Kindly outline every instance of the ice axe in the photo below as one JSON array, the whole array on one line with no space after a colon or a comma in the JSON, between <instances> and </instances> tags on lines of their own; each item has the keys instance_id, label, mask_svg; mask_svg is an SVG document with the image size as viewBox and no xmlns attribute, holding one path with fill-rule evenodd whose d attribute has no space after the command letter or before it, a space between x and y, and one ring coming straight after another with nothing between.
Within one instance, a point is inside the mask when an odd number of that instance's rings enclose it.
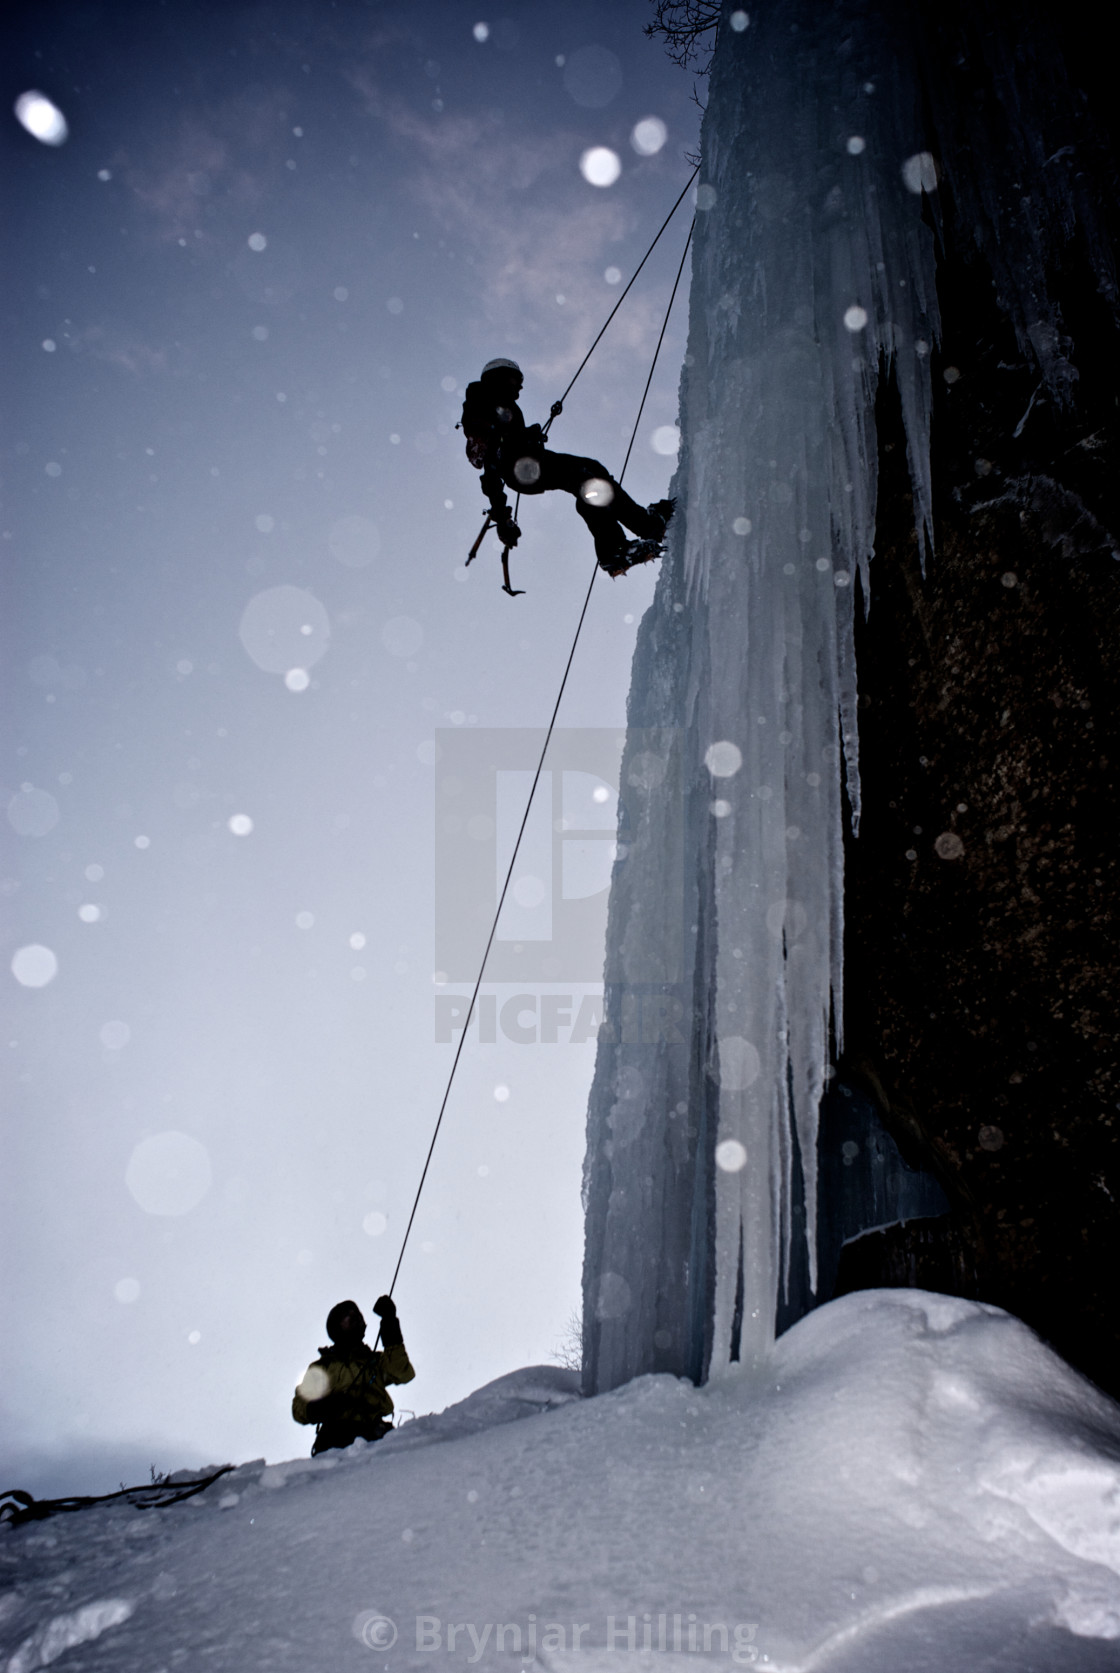
<instances>
[{"instance_id":1,"label":"ice axe","mask_svg":"<svg viewBox=\"0 0 1120 1673\"><path fill-rule=\"evenodd\" d=\"M488 513L478 536L470 549L465 566L469 566L478 554L483 540L493 521L492 516Z\"/></svg>"},{"instance_id":2,"label":"ice axe","mask_svg":"<svg viewBox=\"0 0 1120 1673\"><path fill-rule=\"evenodd\" d=\"M512 589L509 570L509 553L511 548L504 545L501 556L503 579L502 590L511 597L524 595L524 589Z\"/></svg>"},{"instance_id":3,"label":"ice axe","mask_svg":"<svg viewBox=\"0 0 1120 1673\"><path fill-rule=\"evenodd\" d=\"M524 589L513 589L510 581L509 564L510 546L504 546L501 555L503 578L502 590L512 597L524 595ZM493 524L494 518L488 513L480 532L469 552L465 567L470 565L479 552L483 539Z\"/></svg>"}]
</instances>

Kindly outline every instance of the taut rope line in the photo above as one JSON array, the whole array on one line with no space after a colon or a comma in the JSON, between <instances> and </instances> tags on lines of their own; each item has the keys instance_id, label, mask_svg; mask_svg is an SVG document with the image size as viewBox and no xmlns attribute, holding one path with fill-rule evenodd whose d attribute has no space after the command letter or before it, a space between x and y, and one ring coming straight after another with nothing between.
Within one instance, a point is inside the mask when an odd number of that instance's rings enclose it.
<instances>
[{"instance_id":1,"label":"taut rope line","mask_svg":"<svg viewBox=\"0 0 1120 1673\"><path fill-rule=\"evenodd\" d=\"M527 824L588 610L599 566L596 560L575 631L516 839L487 940L415 1195L388 1293L392 1296L401 1267L468 1032ZM690 246L695 224L693 219L667 307L619 478L620 486L628 465ZM590 350L565 392L569 392L590 355ZM674 206L674 211L685 196L683 191ZM606 328L606 324L596 340L596 345Z\"/></svg>"}]
</instances>

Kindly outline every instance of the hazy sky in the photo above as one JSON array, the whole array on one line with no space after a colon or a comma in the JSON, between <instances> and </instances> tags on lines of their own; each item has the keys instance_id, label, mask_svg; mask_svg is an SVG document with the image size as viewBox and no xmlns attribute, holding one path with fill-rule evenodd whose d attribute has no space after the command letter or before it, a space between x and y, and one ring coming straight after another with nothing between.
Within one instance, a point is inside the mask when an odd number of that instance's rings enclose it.
<instances>
[{"instance_id":1,"label":"hazy sky","mask_svg":"<svg viewBox=\"0 0 1120 1673\"><path fill-rule=\"evenodd\" d=\"M3 108L5 419L4 1026L5 1030L3 1482L41 1490L104 1486L157 1467L306 1451L310 1438L287 1415L292 1385L321 1342L327 1307L348 1294L367 1306L390 1278L453 1050L439 1040L435 967L436 830L444 912L476 914L532 763L532 729L547 720L594 558L567 497L527 505L513 601L500 593L494 544L464 572L483 502L455 428L465 383L496 353L522 361L527 418L544 418L687 177L700 119L689 81L643 33L644 1L475 4L158 5L27 4L8 40ZM551 903L599 889L634 633L655 579L651 569L597 587L560 724L595 731L564 740L533 853L558 879L540 906L529 883L520 908L532 976L488 985L495 1041L466 1052L396 1294L418 1375L401 1404L426 1411L555 1350L578 1303L584 1111L594 1047L569 1027L599 973L602 892L554 967L541 957ZM687 226L684 206L554 428L553 444L619 467ZM642 500L666 492L688 300L682 291L627 481ZM70 127L61 145L35 139L10 113L25 90L48 94ZM602 187L580 173L589 147L614 151L621 174ZM547 818L590 833L549 861ZM531 1000L503 1025L501 1006L521 992Z\"/></svg>"}]
</instances>

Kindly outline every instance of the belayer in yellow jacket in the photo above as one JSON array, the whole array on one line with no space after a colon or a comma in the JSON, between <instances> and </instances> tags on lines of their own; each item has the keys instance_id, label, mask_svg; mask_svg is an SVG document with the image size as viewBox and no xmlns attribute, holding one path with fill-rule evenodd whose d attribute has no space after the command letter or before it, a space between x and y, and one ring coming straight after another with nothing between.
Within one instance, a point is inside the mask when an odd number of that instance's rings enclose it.
<instances>
[{"instance_id":1,"label":"belayer in yellow jacket","mask_svg":"<svg viewBox=\"0 0 1120 1673\"><path fill-rule=\"evenodd\" d=\"M355 1301L340 1302L329 1312L325 1326L333 1346L321 1348L319 1358L309 1366L293 1396L292 1414L296 1423L317 1425L312 1457L327 1450L348 1447L355 1439L378 1440L392 1428L393 1403L384 1385L409 1383L416 1375L405 1348L396 1308L390 1297L383 1294L374 1305L374 1312L380 1316L383 1348L376 1352L365 1343L366 1321Z\"/></svg>"}]
</instances>

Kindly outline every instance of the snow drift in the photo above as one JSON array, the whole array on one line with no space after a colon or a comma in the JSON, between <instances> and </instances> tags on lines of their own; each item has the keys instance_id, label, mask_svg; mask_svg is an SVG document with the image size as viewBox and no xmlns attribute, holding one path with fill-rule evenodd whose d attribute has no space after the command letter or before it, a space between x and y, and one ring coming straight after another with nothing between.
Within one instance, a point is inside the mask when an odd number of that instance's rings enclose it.
<instances>
[{"instance_id":1,"label":"snow drift","mask_svg":"<svg viewBox=\"0 0 1120 1673\"><path fill-rule=\"evenodd\" d=\"M65 1665L137 1673L178 1666L302 1673L310 1666L401 1669L528 1664L548 1669L767 1667L773 1673L919 1673L946 1668L1079 1673L1115 1666L1120 1642L1120 1411L999 1309L920 1292L882 1291L849 1296L811 1313L780 1340L765 1371L734 1370L701 1389L668 1375L648 1375L608 1395L579 1401L575 1374L541 1366L502 1379L437 1417L409 1422L379 1444L286 1464L246 1464L199 1497L162 1513L109 1506L1 1532L0 1668L27 1673L67 1654Z\"/></svg>"}]
</instances>

